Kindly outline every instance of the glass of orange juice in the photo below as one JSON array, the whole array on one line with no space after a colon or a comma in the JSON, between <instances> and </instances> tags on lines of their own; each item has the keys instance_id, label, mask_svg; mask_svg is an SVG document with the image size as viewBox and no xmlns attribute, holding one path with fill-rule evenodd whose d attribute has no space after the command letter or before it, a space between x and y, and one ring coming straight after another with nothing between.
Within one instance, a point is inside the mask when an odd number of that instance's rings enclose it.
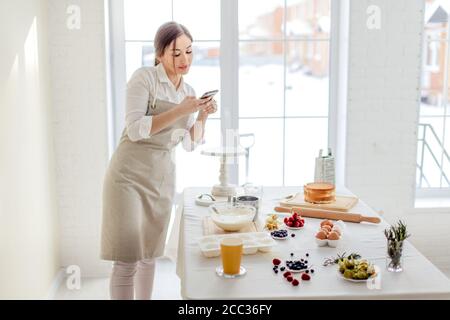
<instances>
[{"instance_id":1,"label":"glass of orange juice","mask_svg":"<svg viewBox=\"0 0 450 320\"><path fill-rule=\"evenodd\" d=\"M226 237L221 240L220 245L222 265L216 268L216 273L220 276L227 278L235 278L243 275L246 273L246 269L241 265L241 261L243 252L243 242L241 238L235 237Z\"/></svg>"}]
</instances>

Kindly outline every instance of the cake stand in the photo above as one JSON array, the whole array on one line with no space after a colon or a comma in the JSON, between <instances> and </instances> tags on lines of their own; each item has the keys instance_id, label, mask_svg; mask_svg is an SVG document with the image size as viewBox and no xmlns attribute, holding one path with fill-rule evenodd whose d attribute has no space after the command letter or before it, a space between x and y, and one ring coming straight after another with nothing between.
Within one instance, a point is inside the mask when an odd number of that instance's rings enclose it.
<instances>
[{"instance_id":1,"label":"cake stand","mask_svg":"<svg viewBox=\"0 0 450 320\"><path fill-rule=\"evenodd\" d=\"M220 172L219 179L220 183L213 186L212 191L212 196L225 197L232 196L236 195L236 190L237 186L233 184L228 184L227 165L227 158L231 158L247 154L246 152L242 147L234 148L230 147L226 148L222 147L223 148L214 148L202 150L201 153L202 155L213 156L219 157L220 161Z\"/></svg>"}]
</instances>

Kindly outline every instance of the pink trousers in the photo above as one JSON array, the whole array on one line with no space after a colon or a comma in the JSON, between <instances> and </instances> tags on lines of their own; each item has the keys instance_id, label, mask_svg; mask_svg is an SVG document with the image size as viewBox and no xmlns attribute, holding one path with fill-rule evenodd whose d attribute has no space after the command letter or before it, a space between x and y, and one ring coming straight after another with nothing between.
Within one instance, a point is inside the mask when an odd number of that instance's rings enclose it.
<instances>
[{"instance_id":1,"label":"pink trousers","mask_svg":"<svg viewBox=\"0 0 450 320\"><path fill-rule=\"evenodd\" d=\"M117 261L113 262L113 267L110 282L110 295L112 300L133 300L134 298L138 300L147 300L151 299L153 287L155 268L155 260L145 259L132 263L128 263Z\"/></svg>"}]
</instances>

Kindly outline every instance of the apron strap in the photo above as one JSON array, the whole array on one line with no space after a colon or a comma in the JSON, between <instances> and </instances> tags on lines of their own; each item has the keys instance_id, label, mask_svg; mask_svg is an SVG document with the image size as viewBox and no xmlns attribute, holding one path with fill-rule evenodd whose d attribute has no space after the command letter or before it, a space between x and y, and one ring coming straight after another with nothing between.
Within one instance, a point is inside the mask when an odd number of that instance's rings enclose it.
<instances>
[{"instance_id":1,"label":"apron strap","mask_svg":"<svg viewBox=\"0 0 450 320\"><path fill-rule=\"evenodd\" d=\"M153 99L153 103L152 101L151 108L153 109L157 108L156 107L155 103L156 101L158 90L158 84L159 80L156 81L155 93Z\"/></svg>"},{"instance_id":2,"label":"apron strap","mask_svg":"<svg viewBox=\"0 0 450 320\"><path fill-rule=\"evenodd\" d=\"M150 116L151 114L149 109L150 109L149 107L154 110L156 107L156 102L158 90L158 84L159 80L157 80L155 86L155 92L154 94L152 103L147 106L146 116Z\"/></svg>"}]
</instances>

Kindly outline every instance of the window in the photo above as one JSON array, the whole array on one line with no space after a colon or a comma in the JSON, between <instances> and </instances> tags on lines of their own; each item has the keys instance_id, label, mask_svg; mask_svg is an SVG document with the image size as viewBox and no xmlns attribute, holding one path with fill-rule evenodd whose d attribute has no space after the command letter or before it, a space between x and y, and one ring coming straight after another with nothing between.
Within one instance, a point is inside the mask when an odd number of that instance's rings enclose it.
<instances>
[{"instance_id":1,"label":"window","mask_svg":"<svg viewBox=\"0 0 450 320\"><path fill-rule=\"evenodd\" d=\"M330 32L331 9L329 0L273 0L268 1L246 0L238 2L239 28L239 131L255 133L255 144L251 151L249 180L258 184L273 185L299 185L313 180L315 158L321 148L326 148L328 143ZM240 158L240 182L245 178L245 159ZM267 171L267 163L270 163L271 169Z\"/></svg>"},{"instance_id":2,"label":"window","mask_svg":"<svg viewBox=\"0 0 450 320\"><path fill-rule=\"evenodd\" d=\"M207 121L207 146L220 146L223 128L238 129L240 134L254 134L254 145L250 148L248 182L246 178L246 157L240 157L238 165L232 168L230 174L240 184L247 182L268 185L300 185L313 180L315 159L320 149L328 148L328 139L330 75L330 31L332 23L331 0L270 0L266 1L246 0L112 0L112 32L117 64L124 63L123 68L116 68L116 90L123 90L126 81L137 68L143 65L153 65L154 58L153 39L157 29L164 22L174 20L186 25L194 37L194 63L186 81L193 86L198 95L213 89L220 89L219 112ZM198 152L188 153L178 151L177 156L177 175L184 177L178 180L177 190L181 191L186 186L203 186L218 183L220 160L202 155ZM115 104L117 118L122 117L124 107L117 101L124 101L119 96ZM119 131L123 129L123 120L116 119L116 126L121 123ZM120 72L125 74L120 82Z\"/></svg>"},{"instance_id":3,"label":"window","mask_svg":"<svg viewBox=\"0 0 450 320\"><path fill-rule=\"evenodd\" d=\"M436 190L438 195L440 190L448 193L450 185L450 115L449 92L449 61L450 53L449 48L450 26L448 22L448 16L450 8L450 1L435 1L427 0L426 5L424 35L424 40L420 118L418 134L417 179L418 196L430 194L429 190Z\"/></svg>"},{"instance_id":4,"label":"window","mask_svg":"<svg viewBox=\"0 0 450 320\"><path fill-rule=\"evenodd\" d=\"M145 0L125 0L124 5L124 14L126 73L128 80L136 69L142 66L153 66L155 57L153 39L158 27L168 21L174 20L187 26L194 38L193 48L194 54L193 67L185 79L196 91L197 95L216 88L220 88L220 0L175 0L171 1ZM219 160L204 156L197 152L185 153L180 146L177 151L177 177L182 177L177 180L177 191L182 191L184 187L197 185L201 186L210 185L218 182L219 168ZM220 114L216 113L208 119L206 128L208 142L220 144ZM201 174L201 172L217 172L217 176ZM192 15L184 14L189 11L193 11ZM215 98L220 101L220 92ZM209 28L203 28L206 24Z\"/></svg>"}]
</instances>

